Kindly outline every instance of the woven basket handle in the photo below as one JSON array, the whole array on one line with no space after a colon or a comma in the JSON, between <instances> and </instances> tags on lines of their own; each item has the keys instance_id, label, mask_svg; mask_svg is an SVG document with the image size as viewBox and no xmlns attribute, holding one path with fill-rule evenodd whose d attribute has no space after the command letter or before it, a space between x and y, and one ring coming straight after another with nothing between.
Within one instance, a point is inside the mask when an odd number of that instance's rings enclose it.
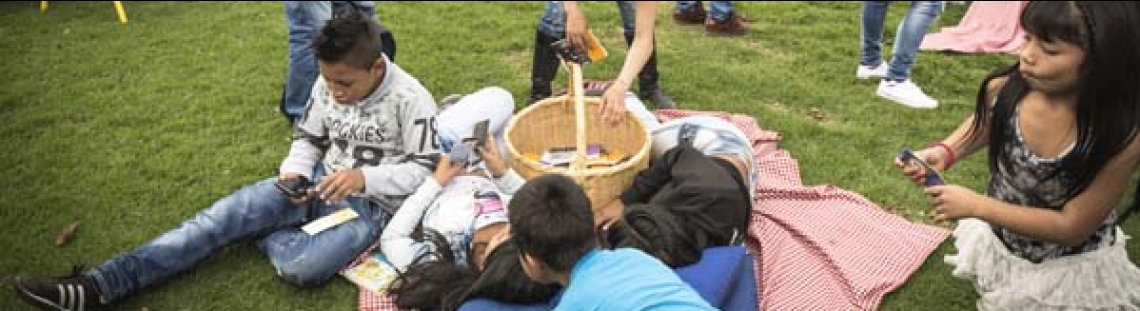
<instances>
[{"instance_id":1,"label":"woven basket handle","mask_svg":"<svg viewBox=\"0 0 1140 311\"><path fill-rule=\"evenodd\" d=\"M569 90L569 96L574 100L576 119L576 143L577 155L575 160L571 165L571 171L583 172L586 168L587 155L586 118L586 109L584 95L584 91L582 69L580 64L572 62L565 63L569 69L571 86Z\"/></svg>"}]
</instances>

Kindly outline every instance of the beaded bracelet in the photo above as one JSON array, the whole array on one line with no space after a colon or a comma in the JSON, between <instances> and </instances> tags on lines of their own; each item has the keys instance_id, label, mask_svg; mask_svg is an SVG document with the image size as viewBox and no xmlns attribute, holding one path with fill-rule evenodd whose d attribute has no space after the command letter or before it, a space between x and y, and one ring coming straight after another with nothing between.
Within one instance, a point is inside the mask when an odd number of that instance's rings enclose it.
<instances>
[{"instance_id":1,"label":"beaded bracelet","mask_svg":"<svg viewBox=\"0 0 1140 311\"><path fill-rule=\"evenodd\" d=\"M938 142L930 147L940 147L945 150L948 159L947 160L945 166L943 170L947 170L956 163L957 159L956 155L951 147L943 142Z\"/></svg>"}]
</instances>

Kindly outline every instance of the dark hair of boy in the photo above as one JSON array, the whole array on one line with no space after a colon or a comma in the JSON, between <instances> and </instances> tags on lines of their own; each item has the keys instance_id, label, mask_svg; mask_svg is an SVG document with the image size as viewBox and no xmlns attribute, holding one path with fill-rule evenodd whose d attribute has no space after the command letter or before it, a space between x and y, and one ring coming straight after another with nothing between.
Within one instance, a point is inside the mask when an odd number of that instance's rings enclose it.
<instances>
[{"instance_id":1,"label":"dark hair of boy","mask_svg":"<svg viewBox=\"0 0 1140 311\"><path fill-rule=\"evenodd\" d=\"M1140 18L1140 5L1132 1L1033 1L1028 4L1022 12L1020 25L1029 33L1046 41L1062 41L1082 46L1086 53L1080 72L1076 113L1078 137L1070 155L1063 159L1059 169L1045 178L1058 178L1062 173L1077 181L1065 193L1071 197L1084 191L1113 156L1119 154L1140 133L1140 86L1135 85L1136 73L1140 71ZM976 117L970 129L969 137L975 139L984 134L988 135L989 168L994 172L1001 166L1007 166L1006 143L1007 120L1014 117L1017 104L1030 91L1027 82L1018 73L1019 63L996 71L985 78L978 93L975 111ZM990 90L992 80L1006 77L1005 86L1000 89L991 112L985 94L999 90ZM1140 206L1140 197L1136 197L1132 204L1118 220L1123 221Z\"/></svg>"},{"instance_id":2,"label":"dark hair of boy","mask_svg":"<svg viewBox=\"0 0 1140 311\"><path fill-rule=\"evenodd\" d=\"M519 189L509 203L509 219L512 236L522 254L529 255L556 272L569 272L579 259L597 246L597 238L593 227L594 221L589 199L582 188L567 176L556 174L547 174L530 179Z\"/></svg>"},{"instance_id":3,"label":"dark hair of boy","mask_svg":"<svg viewBox=\"0 0 1140 311\"><path fill-rule=\"evenodd\" d=\"M562 287L556 284L540 284L527 277L518 258L518 249L512 239L506 240L488 254L485 268L481 271L473 271L475 264L469 261L465 267L455 262L455 257L445 239L436 231L429 229L425 232L425 238L433 244L438 252L421 255L404 273L400 274L387 292L394 297L396 305L402 309L424 309L456 310L469 299L482 298L513 304L533 304L547 301Z\"/></svg>"},{"instance_id":4,"label":"dark hair of boy","mask_svg":"<svg viewBox=\"0 0 1140 311\"><path fill-rule=\"evenodd\" d=\"M383 50L380 26L373 20L367 18L358 12L352 11L328 21L326 26L313 42L313 48L317 59L323 62L344 64L364 70L370 69L376 60L383 56Z\"/></svg>"}]
</instances>

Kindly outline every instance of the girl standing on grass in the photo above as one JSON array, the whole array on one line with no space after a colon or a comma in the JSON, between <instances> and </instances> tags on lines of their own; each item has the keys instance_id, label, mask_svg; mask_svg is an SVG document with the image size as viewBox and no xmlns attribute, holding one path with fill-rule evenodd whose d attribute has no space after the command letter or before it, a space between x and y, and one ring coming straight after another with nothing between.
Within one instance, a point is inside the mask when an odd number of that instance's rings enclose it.
<instances>
[{"instance_id":1,"label":"girl standing on grass","mask_svg":"<svg viewBox=\"0 0 1140 311\"><path fill-rule=\"evenodd\" d=\"M1114 210L1129 184L1130 176L1140 160L1140 82L1140 3L1130 1L1110 2L1031 2L1021 14L1021 25L1028 33L1017 64L989 75L980 87L975 113L943 141L915 154L941 171L949 168L960 158L988 146L991 180L984 196L958 185L939 185L926 188L926 192L933 200L937 220L960 220L954 234L959 253L946 259L956 267L952 275L973 280L980 295L978 309L1022 310L1097 309L1132 310L1140 308L1140 271L1128 258L1125 246L1126 238L1117 225L1140 205L1137 200L1120 216ZM895 164L918 183L926 174L917 167L895 160Z\"/></svg>"}]
</instances>

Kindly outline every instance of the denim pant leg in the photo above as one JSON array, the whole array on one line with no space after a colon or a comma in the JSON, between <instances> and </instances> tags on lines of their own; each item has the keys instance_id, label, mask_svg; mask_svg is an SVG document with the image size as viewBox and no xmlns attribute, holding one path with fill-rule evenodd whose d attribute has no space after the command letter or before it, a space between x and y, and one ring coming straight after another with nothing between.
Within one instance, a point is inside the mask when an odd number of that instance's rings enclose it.
<instances>
[{"instance_id":1,"label":"denim pant leg","mask_svg":"<svg viewBox=\"0 0 1140 311\"><path fill-rule=\"evenodd\" d=\"M270 178L254 184L247 186L216 202L209 208L200 212L193 218L182 223L179 227L164 234L131 252L118 255L92 270L91 274L95 279L103 298L111 301L119 299L145 287L162 282L179 273L187 270L219 248L241 238L267 232L275 228L299 224L305 216L305 209L295 206L277 192L273 185L275 178Z\"/></svg>"},{"instance_id":2,"label":"denim pant leg","mask_svg":"<svg viewBox=\"0 0 1140 311\"><path fill-rule=\"evenodd\" d=\"M701 1L677 1L676 3L675 12L687 12L695 10L701 5Z\"/></svg>"},{"instance_id":3,"label":"denim pant leg","mask_svg":"<svg viewBox=\"0 0 1140 311\"><path fill-rule=\"evenodd\" d=\"M278 275L294 285L308 287L322 284L350 263L379 238L382 229L390 217L384 210L362 198L352 197L345 201L360 217L320 232L315 235L310 235L297 227L291 227L276 231L258 242L259 247L265 253L276 270ZM344 208L342 204L329 205L314 199L308 208L315 208L318 212L314 218L330 214Z\"/></svg>"},{"instance_id":4,"label":"denim pant leg","mask_svg":"<svg viewBox=\"0 0 1140 311\"><path fill-rule=\"evenodd\" d=\"M375 5L374 1L331 1L332 8L332 12L337 13L343 13L349 10L354 10L359 12L367 18L374 18L376 15Z\"/></svg>"},{"instance_id":5,"label":"denim pant leg","mask_svg":"<svg viewBox=\"0 0 1140 311\"><path fill-rule=\"evenodd\" d=\"M887 78L891 80L904 80L909 79L910 72L915 60L916 55L929 26L941 13L943 6L943 1L912 1L910 9L904 19L900 24L897 33Z\"/></svg>"},{"instance_id":6,"label":"denim pant leg","mask_svg":"<svg viewBox=\"0 0 1140 311\"><path fill-rule=\"evenodd\" d=\"M652 157L657 158L670 149L680 144L682 128L686 126L694 127L697 131L692 139L692 146L707 156L718 156L727 155L736 157L746 164L749 176L745 176L750 189L754 188L759 176L751 142L742 130L731 123L721 118L709 116L692 116L670 120L662 124L652 131Z\"/></svg>"},{"instance_id":7,"label":"denim pant leg","mask_svg":"<svg viewBox=\"0 0 1140 311\"><path fill-rule=\"evenodd\" d=\"M559 1L548 1L543 15L540 19L536 29L548 37L557 39L561 39L565 37L565 29L566 13L563 4Z\"/></svg>"},{"instance_id":8,"label":"denim pant leg","mask_svg":"<svg viewBox=\"0 0 1140 311\"><path fill-rule=\"evenodd\" d=\"M285 1L285 13L288 30L289 65L286 79L283 109L290 119L295 123L303 114L319 71L311 44L317 35L332 15L332 5L327 1Z\"/></svg>"},{"instance_id":9,"label":"denim pant leg","mask_svg":"<svg viewBox=\"0 0 1140 311\"><path fill-rule=\"evenodd\" d=\"M864 1L862 5L861 49L860 56L860 65L869 66L876 66L882 63L882 51L881 47L882 43L883 28L888 10L891 3L890 1Z\"/></svg>"},{"instance_id":10,"label":"denim pant leg","mask_svg":"<svg viewBox=\"0 0 1140 311\"><path fill-rule=\"evenodd\" d=\"M733 5L731 1L710 1L709 17L716 21L721 22L727 21L732 16L733 12Z\"/></svg>"}]
</instances>

